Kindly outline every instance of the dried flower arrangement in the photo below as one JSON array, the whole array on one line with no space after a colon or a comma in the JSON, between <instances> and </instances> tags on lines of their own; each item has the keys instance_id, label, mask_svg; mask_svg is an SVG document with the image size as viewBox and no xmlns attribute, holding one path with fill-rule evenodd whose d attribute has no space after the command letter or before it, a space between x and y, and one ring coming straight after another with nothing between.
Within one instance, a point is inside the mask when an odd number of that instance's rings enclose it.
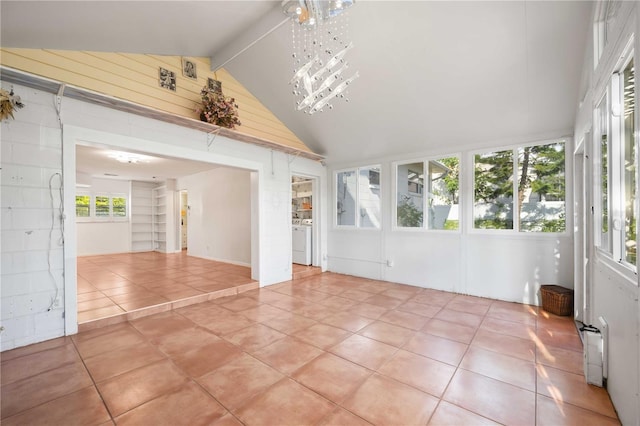
<instances>
[{"instance_id":1,"label":"dried flower arrangement","mask_svg":"<svg viewBox=\"0 0 640 426\"><path fill-rule=\"evenodd\" d=\"M224 96L221 91L216 90L204 87L201 92L201 104L196 108L196 112L200 114L200 120L223 127L234 129L236 125L241 125L237 115L237 110L238 106L235 102L234 98Z\"/></svg>"},{"instance_id":2,"label":"dried flower arrangement","mask_svg":"<svg viewBox=\"0 0 640 426\"><path fill-rule=\"evenodd\" d=\"M0 121L5 119L9 117L14 118L13 114L14 110L24 107L19 96L15 96L13 90L8 92L0 88Z\"/></svg>"}]
</instances>

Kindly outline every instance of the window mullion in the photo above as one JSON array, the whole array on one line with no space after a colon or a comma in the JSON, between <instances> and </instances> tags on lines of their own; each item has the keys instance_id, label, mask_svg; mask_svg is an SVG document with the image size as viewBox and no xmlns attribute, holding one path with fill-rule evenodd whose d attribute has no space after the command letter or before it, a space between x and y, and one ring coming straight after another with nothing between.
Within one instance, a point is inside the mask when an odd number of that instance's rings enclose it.
<instances>
[{"instance_id":1,"label":"window mullion","mask_svg":"<svg viewBox=\"0 0 640 426\"><path fill-rule=\"evenodd\" d=\"M431 178L430 161L423 161L423 195L422 199L423 205L423 222L422 226L427 229L432 229L431 217L431 213L429 203L432 196L432 185Z\"/></svg>"},{"instance_id":2,"label":"window mullion","mask_svg":"<svg viewBox=\"0 0 640 426\"><path fill-rule=\"evenodd\" d=\"M610 204L612 232L612 250L613 260L622 261L623 207L624 200L622 196L624 189L622 184L623 180L623 174L624 154L621 131L621 121L620 119L622 107L621 100L620 73L613 73L611 80L611 123L610 127L611 137L610 150L611 148L611 176L610 189L611 199Z\"/></svg>"},{"instance_id":3,"label":"window mullion","mask_svg":"<svg viewBox=\"0 0 640 426\"><path fill-rule=\"evenodd\" d=\"M520 211L519 188L519 159L518 155L519 153L519 149L515 148L512 150L513 170L513 194L514 194L512 198L513 202L512 207L513 231L518 233L520 230Z\"/></svg>"},{"instance_id":4,"label":"window mullion","mask_svg":"<svg viewBox=\"0 0 640 426\"><path fill-rule=\"evenodd\" d=\"M360 172L361 172L360 168L356 168L355 171L356 177L355 186L356 190L355 205L355 227L360 229L361 225L361 215L360 208L361 210L360 199L360 184L361 186L360 179L361 179Z\"/></svg>"}]
</instances>

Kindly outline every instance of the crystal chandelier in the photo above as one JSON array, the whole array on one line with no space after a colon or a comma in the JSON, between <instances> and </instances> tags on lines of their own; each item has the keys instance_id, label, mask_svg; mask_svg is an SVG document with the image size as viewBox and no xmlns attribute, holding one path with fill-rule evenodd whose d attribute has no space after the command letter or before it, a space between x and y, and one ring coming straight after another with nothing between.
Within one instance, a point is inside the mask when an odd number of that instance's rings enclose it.
<instances>
[{"instance_id":1,"label":"crystal chandelier","mask_svg":"<svg viewBox=\"0 0 640 426\"><path fill-rule=\"evenodd\" d=\"M350 77L345 77L349 64L344 58L348 51L353 48L353 43L348 40L348 22L345 10L354 4L354 0L282 0L283 12L292 19L293 49L294 74L290 81L296 101L296 109L311 115L326 108L332 109L334 100L343 99L348 102L347 93L348 86L359 76L357 71Z\"/></svg>"}]
</instances>

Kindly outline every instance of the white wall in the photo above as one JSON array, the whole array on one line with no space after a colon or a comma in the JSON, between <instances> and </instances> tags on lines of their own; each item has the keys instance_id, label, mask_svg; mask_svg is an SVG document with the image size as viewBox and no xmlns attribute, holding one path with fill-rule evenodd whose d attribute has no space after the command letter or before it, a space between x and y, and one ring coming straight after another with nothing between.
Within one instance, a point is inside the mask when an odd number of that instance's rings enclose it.
<instances>
[{"instance_id":1,"label":"white wall","mask_svg":"<svg viewBox=\"0 0 640 426\"><path fill-rule=\"evenodd\" d=\"M0 335L0 346L2 350L64 335L63 303L51 307L51 301L57 297L64 301L63 256L63 247L61 243L60 194L61 181L56 173L62 173L62 151L61 134L52 101L52 96L17 86L16 90L26 107L14 113L16 120L4 120L1 125L1 259L1 323L4 328ZM11 88L3 82L1 87L7 91Z\"/></svg>"},{"instance_id":2,"label":"white wall","mask_svg":"<svg viewBox=\"0 0 640 426\"><path fill-rule=\"evenodd\" d=\"M591 293L585 295L590 306L584 321L600 327L598 317L604 318L609 326L608 365L608 381L607 388L622 423L626 425L640 425L640 314L638 277L616 262L600 254L592 244L586 249L590 255L590 262L587 266L588 281ZM635 33L634 47L636 65L640 59L640 44L638 38L640 31L640 9L637 2L621 2L621 6L610 29L607 45L596 70L593 65L593 35L591 31L584 61L581 93L575 126L576 141L588 134L593 128L593 112L613 69L630 37ZM585 140L585 153L590 158L585 161L593 161L593 153L594 140ZM591 176L587 176L586 183L591 184L587 190L594 191ZM639 90L636 82L636 112L639 104ZM591 229L587 229L586 241L594 241L589 236ZM595 166L591 164L593 171Z\"/></svg>"},{"instance_id":3,"label":"white wall","mask_svg":"<svg viewBox=\"0 0 640 426\"><path fill-rule=\"evenodd\" d=\"M567 287L573 287L573 255L571 215L567 215L566 232L562 234L544 235L539 234L475 230L468 229L473 220L471 209L473 188L471 168L472 164L471 151L462 152L460 195L461 231L392 229L392 215L396 205L396 186L393 161L406 159L390 158L381 159L382 228L377 230L335 228L333 222L328 234L329 270L337 272L478 296L530 304L539 304L539 287L544 284L557 284ZM419 160L424 157L457 154L453 152L417 153L414 159ZM567 138L567 169L572 170L572 143ZM334 171L356 165L342 165L328 171L332 177ZM572 203L570 190L567 190L567 209ZM331 206L329 215L335 217L335 207ZM335 189L329 199L335 199ZM567 188L573 187L569 179Z\"/></svg>"},{"instance_id":4,"label":"white wall","mask_svg":"<svg viewBox=\"0 0 640 426\"><path fill-rule=\"evenodd\" d=\"M130 251L130 241L131 237L130 220L130 181L108 179L92 178L90 188L78 188L78 192L94 194L124 194L129 201L127 218L115 219L92 218L88 219L82 219L77 221L77 250L78 256L125 253Z\"/></svg>"},{"instance_id":5,"label":"white wall","mask_svg":"<svg viewBox=\"0 0 640 426\"><path fill-rule=\"evenodd\" d=\"M64 124L64 142L62 144L55 107L55 95L13 84L13 88L27 106L15 113L16 119L2 123L2 277L2 320L1 349L5 350L77 332L76 258L78 251L76 236L78 229L75 219L75 143L93 143L110 147L208 162L251 171L251 211L256 215L247 226L254 230L251 246L252 273L262 286L289 280L292 272L291 257L291 172L317 178L320 190L320 199L313 201L318 207L326 203L326 169L320 163L217 136L213 142L207 133L67 98L62 99L61 117ZM62 298L61 307L47 311L56 285L49 276L47 264L48 232L51 221L48 184L49 176L61 170L61 160L65 171L64 178L65 239L64 250L58 245L59 225L55 223L50 265ZM321 221L318 225L319 241L326 242L326 228ZM8 82L2 82L3 89L10 89ZM321 257L320 262L325 269L327 264ZM326 244L320 251L326 254ZM326 220L322 213L319 220ZM64 294L62 275L64 270Z\"/></svg>"},{"instance_id":6,"label":"white wall","mask_svg":"<svg viewBox=\"0 0 640 426\"><path fill-rule=\"evenodd\" d=\"M188 192L188 255L250 266L251 262L251 193L250 172L245 170L222 167L178 179L177 188Z\"/></svg>"}]
</instances>

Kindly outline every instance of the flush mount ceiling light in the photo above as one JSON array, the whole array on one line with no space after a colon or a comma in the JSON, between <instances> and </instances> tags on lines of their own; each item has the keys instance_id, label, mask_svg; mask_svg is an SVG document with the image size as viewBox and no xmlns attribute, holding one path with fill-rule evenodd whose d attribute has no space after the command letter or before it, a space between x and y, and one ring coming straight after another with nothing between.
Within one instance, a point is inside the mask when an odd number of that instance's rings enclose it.
<instances>
[{"instance_id":1,"label":"flush mount ceiling light","mask_svg":"<svg viewBox=\"0 0 640 426\"><path fill-rule=\"evenodd\" d=\"M283 11L291 20L293 43L294 74L290 81L296 101L296 109L311 114L328 108L332 110L335 99L349 100L346 96L348 87L359 75L357 71L350 77L344 76L349 66L345 59L346 53L353 48L353 43L348 40L348 18L345 10L353 5L354 0L282 0Z\"/></svg>"},{"instance_id":2,"label":"flush mount ceiling light","mask_svg":"<svg viewBox=\"0 0 640 426\"><path fill-rule=\"evenodd\" d=\"M142 163L148 163L152 157L144 155L125 152L117 151L111 151L106 155L110 158L117 160L118 162L125 163L133 164Z\"/></svg>"}]
</instances>

